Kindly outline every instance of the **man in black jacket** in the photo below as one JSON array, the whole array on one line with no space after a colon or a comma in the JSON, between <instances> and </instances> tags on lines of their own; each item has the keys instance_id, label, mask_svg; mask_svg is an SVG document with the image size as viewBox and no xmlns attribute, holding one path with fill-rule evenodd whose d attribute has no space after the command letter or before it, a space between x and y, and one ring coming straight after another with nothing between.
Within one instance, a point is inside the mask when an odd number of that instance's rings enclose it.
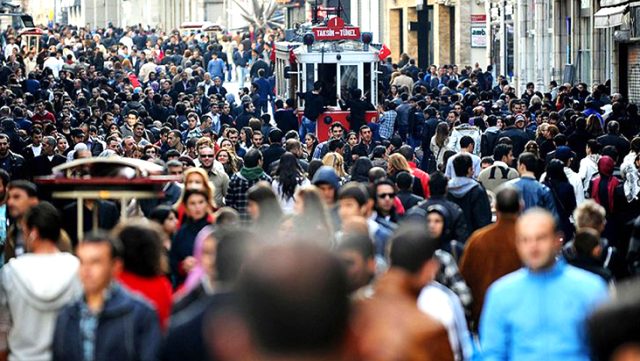
<instances>
[{"instance_id":1,"label":"man in black jacket","mask_svg":"<svg viewBox=\"0 0 640 361\"><path fill-rule=\"evenodd\" d=\"M270 144L268 148L263 152L263 169L268 172L272 163L279 159L285 153L285 149L283 148L281 143L283 135L282 131L276 128L269 131L269 140Z\"/></svg>"},{"instance_id":2,"label":"man in black jacket","mask_svg":"<svg viewBox=\"0 0 640 361\"><path fill-rule=\"evenodd\" d=\"M447 218L445 222L447 229L443 234L442 242L447 242L454 240L464 243L470 234L463 211L457 204L447 199L447 179L442 172L437 171L431 174L429 184L431 196L430 198L420 203L406 213L407 217L411 215L415 212L424 215L427 210L433 205L440 205L447 210Z\"/></svg>"},{"instance_id":3,"label":"man in black jacket","mask_svg":"<svg viewBox=\"0 0 640 361\"><path fill-rule=\"evenodd\" d=\"M471 233L491 223L492 213L487 193L480 183L471 178L473 171L473 166L471 157L466 154L458 154L453 160L453 166L456 177L450 180L448 184L449 191L447 197L451 201L459 205L464 212L464 216L469 227L469 232Z\"/></svg>"},{"instance_id":4,"label":"man in black jacket","mask_svg":"<svg viewBox=\"0 0 640 361\"><path fill-rule=\"evenodd\" d=\"M275 108L274 119L278 128L285 134L291 130L299 131L299 123L297 118L293 111L293 99L287 99L286 102L287 106L285 109L284 104L285 104L281 99L275 100Z\"/></svg>"},{"instance_id":5,"label":"man in black jacket","mask_svg":"<svg viewBox=\"0 0 640 361\"><path fill-rule=\"evenodd\" d=\"M506 137L511 138L513 145L513 152L514 158L517 158L524 150L525 145L530 139L526 132L523 130L525 123L525 118L523 114L518 114L514 116L507 116L505 119L506 128L501 132L499 138Z\"/></svg>"},{"instance_id":6,"label":"man in black jacket","mask_svg":"<svg viewBox=\"0 0 640 361\"><path fill-rule=\"evenodd\" d=\"M611 145L615 146L617 151L619 155L625 155L629 153L630 147L630 142L623 136L619 135L620 128L620 124L616 121L610 121L607 125L607 134L601 136L597 138L598 143L600 143L604 149L605 146ZM621 164L621 160L617 164ZM624 157L619 157L621 159Z\"/></svg>"},{"instance_id":7,"label":"man in black jacket","mask_svg":"<svg viewBox=\"0 0 640 361\"><path fill-rule=\"evenodd\" d=\"M319 116L324 112L325 106L325 101L321 94L323 89L323 85L321 81L316 81L313 85L313 90L308 92L303 95L304 101L304 112L299 131L300 135L300 139L304 139L307 133L316 133L316 122Z\"/></svg>"},{"instance_id":8,"label":"man in black jacket","mask_svg":"<svg viewBox=\"0 0 640 361\"><path fill-rule=\"evenodd\" d=\"M350 109L350 117L349 121L351 130L360 129L361 125L366 125L365 115L366 111L371 111L375 110L374 106L367 100L362 98L362 91L358 89L353 90L352 99L345 100L343 99L339 99L339 103L342 110Z\"/></svg>"},{"instance_id":9,"label":"man in black jacket","mask_svg":"<svg viewBox=\"0 0 640 361\"><path fill-rule=\"evenodd\" d=\"M57 142L55 138L51 136L48 136L44 138L42 145L42 154L41 154L33 159L30 169L32 177L52 175L52 168L53 168L66 162L66 158L58 154L54 153Z\"/></svg>"}]
</instances>

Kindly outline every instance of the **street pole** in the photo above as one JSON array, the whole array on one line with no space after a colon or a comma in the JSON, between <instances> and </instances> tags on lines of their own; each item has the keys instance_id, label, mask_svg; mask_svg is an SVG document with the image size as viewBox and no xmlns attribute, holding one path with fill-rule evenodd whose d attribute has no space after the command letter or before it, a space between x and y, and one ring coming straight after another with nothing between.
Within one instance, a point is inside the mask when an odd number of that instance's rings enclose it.
<instances>
[{"instance_id":1,"label":"street pole","mask_svg":"<svg viewBox=\"0 0 640 361\"><path fill-rule=\"evenodd\" d=\"M506 4L506 0L501 0L500 17L500 69L499 73L507 76L506 66L507 62L506 57L507 57L506 50L506 27L505 18Z\"/></svg>"},{"instance_id":2,"label":"street pole","mask_svg":"<svg viewBox=\"0 0 640 361\"><path fill-rule=\"evenodd\" d=\"M545 62L544 53L544 49L545 27L544 28L545 21L544 12L546 0L535 0L535 19L536 27L535 33L536 63L535 70L536 68L536 87L539 89L544 89L544 66Z\"/></svg>"}]
</instances>

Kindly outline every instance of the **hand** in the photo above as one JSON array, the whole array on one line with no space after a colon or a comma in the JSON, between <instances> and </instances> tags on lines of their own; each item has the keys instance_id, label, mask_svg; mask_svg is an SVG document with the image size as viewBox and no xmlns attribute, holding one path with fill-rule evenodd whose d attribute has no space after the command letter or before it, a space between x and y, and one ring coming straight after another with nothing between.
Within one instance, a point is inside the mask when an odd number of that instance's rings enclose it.
<instances>
[{"instance_id":1,"label":"hand","mask_svg":"<svg viewBox=\"0 0 640 361\"><path fill-rule=\"evenodd\" d=\"M182 266L185 272L188 273L195 267L197 262L195 258L192 256L187 256L182 262Z\"/></svg>"}]
</instances>

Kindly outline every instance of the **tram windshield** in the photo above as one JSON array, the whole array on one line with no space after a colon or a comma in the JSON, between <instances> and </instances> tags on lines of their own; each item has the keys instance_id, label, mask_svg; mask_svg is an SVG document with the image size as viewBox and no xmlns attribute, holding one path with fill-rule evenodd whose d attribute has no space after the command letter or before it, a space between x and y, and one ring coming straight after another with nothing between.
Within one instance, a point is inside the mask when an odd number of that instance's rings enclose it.
<instances>
[{"instance_id":1,"label":"tram windshield","mask_svg":"<svg viewBox=\"0 0 640 361\"><path fill-rule=\"evenodd\" d=\"M337 106L337 64L333 63L325 64L317 64L318 68L318 79L323 82L323 88L322 95L325 100L327 106Z\"/></svg>"}]
</instances>

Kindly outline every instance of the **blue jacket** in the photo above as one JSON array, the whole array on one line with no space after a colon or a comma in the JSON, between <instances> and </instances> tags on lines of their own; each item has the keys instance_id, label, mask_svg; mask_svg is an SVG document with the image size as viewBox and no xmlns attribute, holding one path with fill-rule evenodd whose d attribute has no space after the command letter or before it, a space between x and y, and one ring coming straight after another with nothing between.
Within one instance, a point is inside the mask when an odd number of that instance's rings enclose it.
<instances>
[{"instance_id":1,"label":"blue jacket","mask_svg":"<svg viewBox=\"0 0 640 361\"><path fill-rule=\"evenodd\" d=\"M511 360L526 361L530 360L561 361L586 361L590 359L586 336L586 318L595 307L607 298L607 290L605 282L598 276L558 261L551 269L541 273L534 273L524 268L510 274L496 281L488 290L480 322L480 337L484 361Z\"/></svg>"},{"instance_id":2,"label":"blue jacket","mask_svg":"<svg viewBox=\"0 0 640 361\"><path fill-rule=\"evenodd\" d=\"M524 207L523 211L532 208L538 207L546 209L553 214L556 220L560 220L553 196L548 187L533 178L527 177L521 177L510 181L507 183L517 188L524 203Z\"/></svg>"},{"instance_id":3,"label":"blue jacket","mask_svg":"<svg viewBox=\"0 0 640 361\"><path fill-rule=\"evenodd\" d=\"M95 361L117 360L122 361L137 361L156 360L162 336L159 321L156 313L147 303L126 291L123 287L117 284L111 289L111 293L98 317L95 341ZM59 315L56 324L53 341L53 361L84 361L82 338L80 326L82 299L66 307Z\"/></svg>"}]
</instances>

